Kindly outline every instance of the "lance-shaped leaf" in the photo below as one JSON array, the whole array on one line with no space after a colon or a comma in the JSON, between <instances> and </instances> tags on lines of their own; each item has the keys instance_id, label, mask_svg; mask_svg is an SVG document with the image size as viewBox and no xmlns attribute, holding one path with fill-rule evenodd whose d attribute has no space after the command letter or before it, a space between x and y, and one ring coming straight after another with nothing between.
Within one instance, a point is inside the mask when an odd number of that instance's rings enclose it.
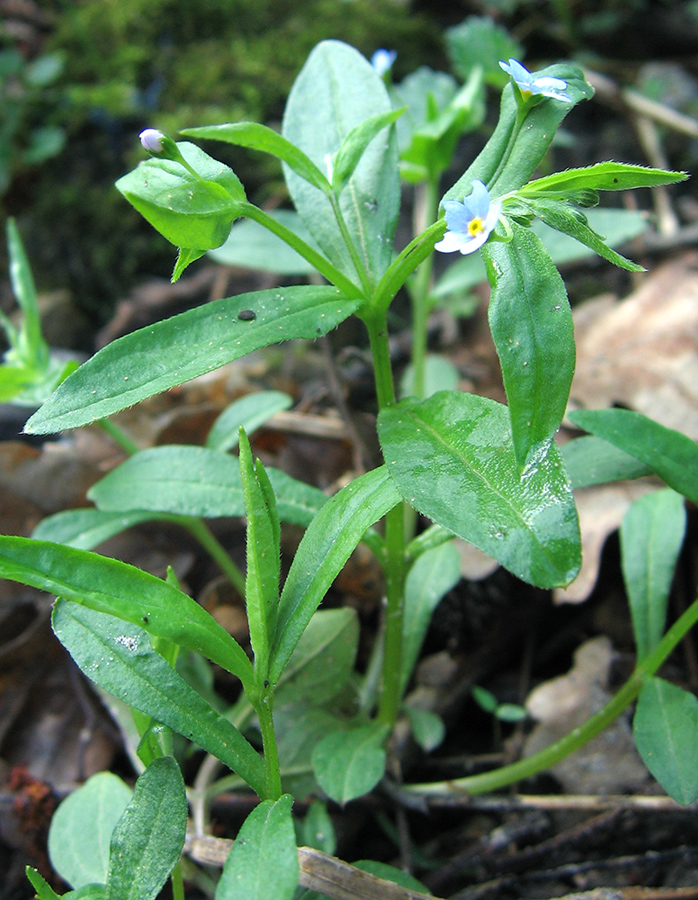
<instances>
[{"instance_id":1,"label":"lance-shaped leaf","mask_svg":"<svg viewBox=\"0 0 698 900\"><path fill-rule=\"evenodd\" d=\"M111 838L109 870L107 880L109 900L155 900L175 866L180 860L185 838L187 821L187 802L184 783L179 766L172 757L161 757L153 761L136 781L133 796L116 826Z\"/></svg>"},{"instance_id":2,"label":"lance-shaped leaf","mask_svg":"<svg viewBox=\"0 0 698 900\"><path fill-rule=\"evenodd\" d=\"M609 247L604 237L600 235L591 228L585 215L565 200L532 199L525 205L546 224L554 229L570 236L579 241L610 262L624 269L635 272L644 271L643 267L629 260Z\"/></svg>"},{"instance_id":3,"label":"lance-shaped leaf","mask_svg":"<svg viewBox=\"0 0 698 900\"><path fill-rule=\"evenodd\" d=\"M47 542L24 538L0 536L0 577L20 582L68 599L89 608L116 616L128 622L143 626L150 633L207 657L238 677L247 686L252 684L252 665L239 644L192 598L161 580L131 565L93 553Z\"/></svg>"},{"instance_id":4,"label":"lance-shaped leaf","mask_svg":"<svg viewBox=\"0 0 698 900\"><path fill-rule=\"evenodd\" d=\"M688 177L686 173L608 161L587 167L570 169L534 180L523 186L519 191L519 195L525 197L551 196L565 198L572 192L586 189L614 191L654 186L682 181Z\"/></svg>"},{"instance_id":5,"label":"lance-shaped leaf","mask_svg":"<svg viewBox=\"0 0 698 900\"><path fill-rule=\"evenodd\" d=\"M488 242L482 249L493 291L489 307L490 328L500 361L509 408L516 460L522 469L549 445L565 414L574 369L575 349L572 316L563 281L540 241L529 229L512 222L513 238L510 242Z\"/></svg>"},{"instance_id":6,"label":"lance-shaped leaf","mask_svg":"<svg viewBox=\"0 0 698 900\"><path fill-rule=\"evenodd\" d=\"M378 114L369 118L351 130L344 140L335 157L332 178L332 188L338 196L343 191L371 141L385 128L394 123L405 112L403 108Z\"/></svg>"},{"instance_id":7,"label":"lance-shaped leaf","mask_svg":"<svg viewBox=\"0 0 698 900\"><path fill-rule=\"evenodd\" d=\"M241 213L240 204L245 202L245 192L239 180L232 170L189 142L179 142L177 147L194 172L174 160L152 158L139 163L136 169L116 181L116 187L137 210L169 241L177 247L207 249L219 246L226 240L233 222Z\"/></svg>"},{"instance_id":8,"label":"lance-shaped leaf","mask_svg":"<svg viewBox=\"0 0 698 900\"><path fill-rule=\"evenodd\" d=\"M208 255L218 263L286 275L308 275L318 270L283 240L256 221L249 219L243 219L234 223L226 242L219 247L209 251ZM282 209L270 211L269 216L293 232L304 242L317 251L316 245L296 211Z\"/></svg>"},{"instance_id":9,"label":"lance-shaped leaf","mask_svg":"<svg viewBox=\"0 0 698 900\"><path fill-rule=\"evenodd\" d=\"M197 691L190 687L152 647L144 630L107 614L60 599L53 608L53 631L85 675L114 696L169 727L215 756L247 782L260 796L264 796L266 780L263 760L248 741L229 721L210 706Z\"/></svg>"},{"instance_id":10,"label":"lance-shaped leaf","mask_svg":"<svg viewBox=\"0 0 698 900\"><path fill-rule=\"evenodd\" d=\"M698 445L684 434L663 426L640 413L622 409L606 409L602 410L578 410L569 413L569 419L577 426L605 440L639 460L665 481L666 485L698 504Z\"/></svg>"},{"instance_id":11,"label":"lance-shaped leaf","mask_svg":"<svg viewBox=\"0 0 698 900\"><path fill-rule=\"evenodd\" d=\"M664 633L668 600L676 564L686 530L686 513L683 497L672 490L660 490L647 495L634 502L625 515L621 524L620 535L622 569L631 612L638 662L642 660L655 649Z\"/></svg>"},{"instance_id":12,"label":"lance-shaped leaf","mask_svg":"<svg viewBox=\"0 0 698 900\"><path fill-rule=\"evenodd\" d=\"M653 677L647 679L640 693L633 722L633 734L637 748L646 766L668 794L677 802L684 805L692 804L698 797L698 768L695 763L695 750L698 739L698 700L695 695L661 678Z\"/></svg>"},{"instance_id":13,"label":"lance-shaped leaf","mask_svg":"<svg viewBox=\"0 0 698 900\"><path fill-rule=\"evenodd\" d=\"M137 452L89 489L88 495L102 511L125 512L136 509L165 513L213 518L245 515L245 508L238 461L234 456L205 448L186 445L165 445ZM279 515L282 520L306 527L327 499L322 491L297 480L280 470L270 468L268 475L277 497Z\"/></svg>"},{"instance_id":14,"label":"lance-shaped leaf","mask_svg":"<svg viewBox=\"0 0 698 900\"><path fill-rule=\"evenodd\" d=\"M522 187L531 177L550 145L560 124L569 111L581 100L590 99L594 92L577 67L566 64L557 64L536 72L536 76L554 77L565 81L567 86L565 93L570 99L570 103L547 98L528 110L520 130L518 123L518 109L512 83L507 84L502 94L499 123L485 147L473 163L453 187L445 194L443 199L461 200L471 191L473 181L477 179L486 184L494 198Z\"/></svg>"},{"instance_id":15,"label":"lance-shaped leaf","mask_svg":"<svg viewBox=\"0 0 698 900\"><path fill-rule=\"evenodd\" d=\"M240 469L247 521L246 555L247 569L245 596L251 643L255 659L255 669L259 677L266 679L269 659L269 646L274 634L279 594L280 564L280 532L279 521L273 489L261 462L254 463L248 438L241 428L240 435Z\"/></svg>"},{"instance_id":16,"label":"lance-shaped leaf","mask_svg":"<svg viewBox=\"0 0 698 900\"><path fill-rule=\"evenodd\" d=\"M216 888L214 900L292 900L297 887L299 869L294 826L291 813L292 797L286 793L276 801L266 800L259 804L246 819L226 860L220 880Z\"/></svg>"},{"instance_id":17,"label":"lance-shaped leaf","mask_svg":"<svg viewBox=\"0 0 698 900\"><path fill-rule=\"evenodd\" d=\"M9 272L13 293L23 314L20 332L15 332L17 343L8 357L15 363L22 362L40 367L47 367L49 359L49 349L42 335L40 315L35 285L28 258L18 229L13 218L7 220L7 237L9 260Z\"/></svg>"},{"instance_id":18,"label":"lance-shaped leaf","mask_svg":"<svg viewBox=\"0 0 698 900\"><path fill-rule=\"evenodd\" d=\"M423 401L408 398L380 412L378 423L379 437L389 471L402 496L420 512L488 554L524 581L546 588L567 584L576 576L580 565L580 541L576 511L569 482L557 447L553 444L522 474L516 462L506 407L484 397L442 391Z\"/></svg>"},{"instance_id":19,"label":"lance-shaped leaf","mask_svg":"<svg viewBox=\"0 0 698 900\"><path fill-rule=\"evenodd\" d=\"M300 149L280 134L267 126L252 122L239 122L235 123L206 126L185 129L180 133L192 137L217 140L236 145L246 147L271 154L286 164L300 177L324 193L329 194L331 190L329 182L321 169Z\"/></svg>"},{"instance_id":20,"label":"lance-shaped leaf","mask_svg":"<svg viewBox=\"0 0 698 900\"><path fill-rule=\"evenodd\" d=\"M637 478L652 474L652 470L633 456L605 441L592 435L587 435L569 441L560 448L573 489L577 489L611 482Z\"/></svg>"},{"instance_id":21,"label":"lance-shaped leaf","mask_svg":"<svg viewBox=\"0 0 698 900\"><path fill-rule=\"evenodd\" d=\"M373 116L391 113L392 107L385 86L370 64L353 48L338 41L323 41L314 48L294 84L289 96L283 120L283 135L308 155L319 168L325 169L327 157L334 157L351 130ZM361 264L376 283L392 261L392 243L400 202L397 144L393 129L386 129L369 144L339 200L339 204L350 235L359 252ZM333 264L352 279L356 279L356 270L329 199L285 165L286 181L295 206L315 240Z\"/></svg>"},{"instance_id":22,"label":"lance-shaped leaf","mask_svg":"<svg viewBox=\"0 0 698 900\"><path fill-rule=\"evenodd\" d=\"M381 518L400 501L400 497L384 466L361 476L345 487L325 504L307 530L300 544L285 582L281 597L275 638L272 650L269 680L277 682L296 645L312 616L340 571L368 528Z\"/></svg>"},{"instance_id":23,"label":"lance-shaped leaf","mask_svg":"<svg viewBox=\"0 0 698 900\"><path fill-rule=\"evenodd\" d=\"M28 433L48 433L81 426L113 414L144 399L218 368L255 350L285 340L317 337L327 333L357 309L359 301L348 299L335 288L327 286L297 286L240 295L212 302L125 336L106 346L68 378L29 421L25 429ZM238 314L248 308L256 314L254 319L238 318Z\"/></svg>"},{"instance_id":24,"label":"lance-shaped leaf","mask_svg":"<svg viewBox=\"0 0 698 900\"><path fill-rule=\"evenodd\" d=\"M250 434L278 412L288 409L294 403L290 396L280 391L266 390L245 395L226 407L214 423L206 439L206 446L210 449L225 452L237 446L240 426L244 428L246 433Z\"/></svg>"},{"instance_id":25,"label":"lance-shaped leaf","mask_svg":"<svg viewBox=\"0 0 698 900\"><path fill-rule=\"evenodd\" d=\"M91 550L112 537L133 526L157 517L151 512L138 510L125 513L114 513L91 508L81 508L57 513L42 520L32 534L33 539L58 543L84 550Z\"/></svg>"}]
</instances>

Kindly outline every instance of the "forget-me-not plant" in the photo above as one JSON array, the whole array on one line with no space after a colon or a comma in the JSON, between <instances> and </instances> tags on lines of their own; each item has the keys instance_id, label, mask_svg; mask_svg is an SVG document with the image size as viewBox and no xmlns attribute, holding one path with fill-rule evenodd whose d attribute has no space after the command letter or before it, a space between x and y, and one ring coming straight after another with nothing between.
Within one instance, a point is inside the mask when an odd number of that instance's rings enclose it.
<instances>
[{"instance_id":1,"label":"forget-me-not plant","mask_svg":"<svg viewBox=\"0 0 698 900\"><path fill-rule=\"evenodd\" d=\"M458 251L464 255L474 252L486 242L498 222L502 209L502 201L491 201L488 189L480 180L474 180L472 192L463 201L451 200L444 201L445 217L448 229L442 240L435 244L435 249L446 253Z\"/></svg>"},{"instance_id":2,"label":"forget-me-not plant","mask_svg":"<svg viewBox=\"0 0 698 900\"><path fill-rule=\"evenodd\" d=\"M537 76L529 71L517 60L510 58L508 63L500 60L500 67L511 77L521 93L523 99L527 99L534 95L562 101L569 101L570 97L566 94L567 84L563 79L550 76Z\"/></svg>"}]
</instances>

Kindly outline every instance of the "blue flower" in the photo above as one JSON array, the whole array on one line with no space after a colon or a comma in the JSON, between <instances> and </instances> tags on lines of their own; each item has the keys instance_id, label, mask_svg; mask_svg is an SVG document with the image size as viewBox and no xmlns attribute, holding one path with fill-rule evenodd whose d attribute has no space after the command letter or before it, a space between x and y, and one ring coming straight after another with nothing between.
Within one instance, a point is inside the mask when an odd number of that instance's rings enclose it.
<instances>
[{"instance_id":1,"label":"blue flower","mask_svg":"<svg viewBox=\"0 0 698 900\"><path fill-rule=\"evenodd\" d=\"M472 192L462 201L448 200L444 201L445 217L448 228L442 240L435 245L435 249L445 253L459 251L464 255L474 252L486 242L497 223L502 209L502 201L491 202L488 190L480 180L473 181Z\"/></svg>"},{"instance_id":2,"label":"blue flower","mask_svg":"<svg viewBox=\"0 0 698 900\"><path fill-rule=\"evenodd\" d=\"M533 95L538 95L570 103L570 97L566 94L567 84L564 80L549 76L535 76L516 60L511 57L508 63L500 61L499 65L512 78L519 89L524 100L526 100Z\"/></svg>"},{"instance_id":3,"label":"blue flower","mask_svg":"<svg viewBox=\"0 0 698 900\"><path fill-rule=\"evenodd\" d=\"M371 64L378 75L382 76L389 72L397 56L397 51L393 50L379 49L373 53L371 60Z\"/></svg>"}]
</instances>

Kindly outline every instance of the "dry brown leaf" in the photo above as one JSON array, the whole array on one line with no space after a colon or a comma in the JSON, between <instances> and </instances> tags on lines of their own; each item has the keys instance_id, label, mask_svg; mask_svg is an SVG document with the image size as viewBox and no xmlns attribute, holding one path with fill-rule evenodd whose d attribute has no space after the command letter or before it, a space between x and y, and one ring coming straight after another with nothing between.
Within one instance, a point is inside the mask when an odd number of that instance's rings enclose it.
<instances>
[{"instance_id":1,"label":"dry brown leaf","mask_svg":"<svg viewBox=\"0 0 698 900\"><path fill-rule=\"evenodd\" d=\"M621 405L643 413L668 427L674 428L698 441L698 253L691 252L665 263L643 279L639 289L621 302L608 297L586 302L575 310L575 332L577 343L577 366L571 393L571 406L592 409Z\"/></svg>"}]
</instances>

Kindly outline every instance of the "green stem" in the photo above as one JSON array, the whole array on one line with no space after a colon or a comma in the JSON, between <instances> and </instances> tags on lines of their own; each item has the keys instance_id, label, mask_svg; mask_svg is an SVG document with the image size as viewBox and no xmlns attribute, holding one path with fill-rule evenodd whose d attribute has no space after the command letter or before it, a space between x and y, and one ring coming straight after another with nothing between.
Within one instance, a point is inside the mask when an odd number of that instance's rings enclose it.
<instances>
[{"instance_id":1,"label":"green stem","mask_svg":"<svg viewBox=\"0 0 698 900\"><path fill-rule=\"evenodd\" d=\"M95 423L107 434L129 455L133 455L139 452L141 448L132 440L128 434L112 421L108 419L101 419Z\"/></svg>"},{"instance_id":2,"label":"green stem","mask_svg":"<svg viewBox=\"0 0 698 900\"><path fill-rule=\"evenodd\" d=\"M262 739L266 774L266 799L276 800L282 795L282 790L279 759L272 714L273 704L273 686L269 685L263 689L261 701L257 706L257 711Z\"/></svg>"},{"instance_id":3,"label":"green stem","mask_svg":"<svg viewBox=\"0 0 698 900\"><path fill-rule=\"evenodd\" d=\"M378 720L392 727L397 718L401 700L401 678L403 631L403 604L405 561L405 532L403 504L399 504L386 515L385 530L385 567L386 589L385 628L381 691L379 703ZM372 315L366 319L369 335L375 375L377 397L380 410L395 404L395 393L389 352L387 323L385 314L372 309Z\"/></svg>"},{"instance_id":4,"label":"green stem","mask_svg":"<svg viewBox=\"0 0 698 900\"><path fill-rule=\"evenodd\" d=\"M429 254L417 269L410 291L412 306L412 350L411 359L413 374L413 394L420 399L424 397L428 326L430 307L429 301L433 268L433 254ZM431 179L418 186L415 205L414 232L420 234L433 224L438 212L438 179Z\"/></svg>"},{"instance_id":5,"label":"green stem","mask_svg":"<svg viewBox=\"0 0 698 900\"><path fill-rule=\"evenodd\" d=\"M392 262L376 288L372 303L377 311L384 313L400 289L409 277L426 258L433 252L434 246L443 236L447 227L444 219L440 219L411 241Z\"/></svg>"},{"instance_id":6,"label":"green stem","mask_svg":"<svg viewBox=\"0 0 698 900\"><path fill-rule=\"evenodd\" d=\"M350 298L363 297L363 291L340 271L320 253L311 247L290 229L259 208L249 203L240 204L242 215L257 222L279 237L312 265L330 282L334 284L345 294Z\"/></svg>"},{"instance_id":7,"label":"green stem","mask_svg":"<svg viewBox=\"0 0 698 900\"><path fill-rule=\"evenodd\" d=\"M226 575L241 597L245 598L246 588L246 579L242 572L211 531L207 524L201 519L189 516L181 516L182 524L199 542L209 554L217 563L222 571Z\"/></svg>"},{"instance_id":8,"label":"green stem","mask_svg":"<svg viewBox=\"0 0 698 900\"><path fill-rule=\"evenodd\" d=\"M683 614L666 634L654 651L639 664L628 680L605 706L582 725L576 728L560 740L529 757L492 771L446 782L410 785L406 789L412 792L427 795L462 793L473 795L493 791L534 775L551 767L595 737L602 731L637 698L648 675L654 674L688 631L698 620L698 599Z\"/></svg>"},{"instance_id":9,"label":"green stem","mask_svg":"<svg viewBox=\"0 0 698 900\"><path fill-rule=\"evenodd\" d=\"M369 296L371 292L371 286L367 272L362 262L355 244L347 227L338 199L333 192L329 198L342 237L351 257L354 267L361 282L363 290L365 296Z\"/></svg>"},{"instance_id":10,"label":"green stem","mask_svg":"<svg viewBox=\"0 0 698 900\"><path fill-rule=\"evenodd\" d=\"M178 862L172 872L171 877L173 900L185 900L185 896L183 880L181 868L181 862Z\"/></svg>"}]
</instances>

